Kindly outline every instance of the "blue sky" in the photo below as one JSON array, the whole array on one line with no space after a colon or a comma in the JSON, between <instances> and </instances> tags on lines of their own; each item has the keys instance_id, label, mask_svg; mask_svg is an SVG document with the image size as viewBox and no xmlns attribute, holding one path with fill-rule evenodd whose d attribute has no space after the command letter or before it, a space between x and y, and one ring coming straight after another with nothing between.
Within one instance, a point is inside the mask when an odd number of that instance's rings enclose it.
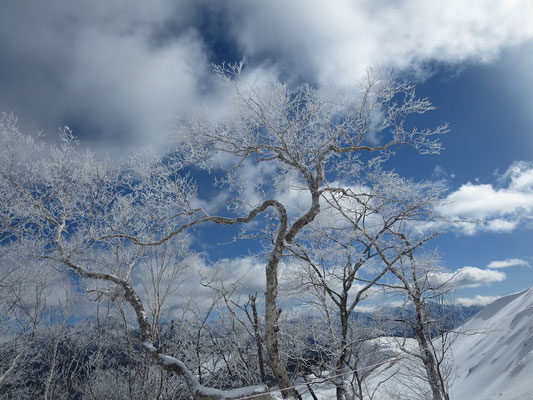
<instances>
[{"instance_id":1,"label":"blue sky","mask_svg":"<svg viewBox=\"0 0 533 400\"><path fill-rule=\"evenodd\" d=\"M446 211L453 215L489 218L489 223L473 228L452 230L433 241L442 253L445 265L453 271L467 266L478 267L478 286L458 290L459 297L498 296L533 286L533 181L528 179L533 163L533 7L530 1L462 0L334 1L326 3L318 1L220 2L153 1L148 3L114 0L97 5L90 1L51 0L3 3L0 7L0 110L16 112L25 131L44 130L52 141L59 126L70 125L85 145L97 152L120 156L147 144L163 152L176 115L191 115L201 106L207 106L215 114L224 112L227 93L212 72L210 63L234 62L246 56L248 70L268 82L279 79L294 85L307 81L317 86L350 84L369 66L392 68L400 77L408 77L417 84L419 96L428 97L438 109L416 120L416 125L422 127L448 122L452 131L442 139L445 149L440 156L421 156L408 151L401 152L388 164L402 175L416 179L446 180L453 205ZM212 249L214 257L234 257L239 249L229 246ZM216 228L210 231L210 239L220 236ZM508 260L506 264L488 264Z\"/></svg>"},{"instance_id":2,"label":"blue sky","mask_svg":"<svg viewBox=\"0 0 533 400\"><path fill-rule=\"evenodd\" d=\"M394 168L404 175L420 179L446 179L451 193L469 182L475 185L493 185L496 190L504 188L508 185L499 181L499 176L503 175L510 166L518 161L533 162L533 97L532 93L533 47L531 43L504 49L497 59L489 63L460 66L456 68L439 66L432 77L418 84L418 94L428 96L438 108L428 116L430 121L449 121L451 130L442 140L445 148L439 156L417 157L417 161L409 162L408 155L400 154L394 161ZM506 232L491 231L466 234L455 232L442 235L432 243L442 252L446 267L455 270L465 265L484 268L493 261L513 259L519 265L497 270L506 273L506 280L472 288L463 289L457 294L466 296L483 295L489 296L502 295L530 287L533 283L533 272L527 264L533 264L533 234L530 220L531 214L529 210L519 210L517 214L520 222L516 228ZM502 211L510 208L502 205Z\"/></svg>"}]
</instances>

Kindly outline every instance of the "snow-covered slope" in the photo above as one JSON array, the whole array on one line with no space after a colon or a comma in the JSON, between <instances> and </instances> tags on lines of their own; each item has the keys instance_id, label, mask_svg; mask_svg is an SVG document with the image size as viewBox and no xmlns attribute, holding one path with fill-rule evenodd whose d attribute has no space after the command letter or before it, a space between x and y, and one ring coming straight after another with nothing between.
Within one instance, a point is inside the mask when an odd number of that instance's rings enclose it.
<instances>
[{"instance_id":1,"label":"snow-covered slope","mask_svg":"<svg viewBox=\"0 0 533 400\"><path fill-rule=\"evenodd\" d=\"M457 367L457 376L450 392L452 399L485 400L522 400L533 399L533 288L525 291L504 297L497 300L483 309L470 320L463 325L462 330L465 334L459 336L453 346L454 363Z\"/></svg>"},{"instance_id":2,"label":"snow-covered slope","mask_svg":"<svg viewBox=\"0 0 533 400\"><path fill-rule=\"evenodd\" d=\"M459 329L462 333L458 335L451 348L451 353L455 370L455 378L450 391L450 399L455 400L533 400L533 288L521 292L503 297L484 308ZM392 365L387 365L376 370L367 381L366 393L373 393L373 400L409 399L420 398L418 394L428 388L424 378L422 366L419 360L407 357ZM403 340L399 338L380 338L379 342L382 346L383 350L391 354L404 354L397 346L407 347L414 352L418 346L413 339ZM314 386L319 400L332 400L336 398L333 385L329 383ZM304 394L303 399L312 400L311 394Z\"/></svg>"}]
</instances>

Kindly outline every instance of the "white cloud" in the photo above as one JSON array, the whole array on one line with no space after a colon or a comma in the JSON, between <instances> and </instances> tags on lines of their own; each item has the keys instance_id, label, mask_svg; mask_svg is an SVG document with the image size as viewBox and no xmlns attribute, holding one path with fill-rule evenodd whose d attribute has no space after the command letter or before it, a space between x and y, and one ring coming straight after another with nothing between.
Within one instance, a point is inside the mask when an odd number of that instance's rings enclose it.
<instances>
[{"instance_id":1,"label":"white cloud","mask_svg":"<svg viewBox=\"0 0 533 400\"><path fill-rule=\"evenodd\" d=\"M522 190L531 191L533 187L533 164L523 161L519 161L512 164L502 176L501 179L505 181L506 180L510 180L509 187L515 190Z\"/></svg>"},{"instance_id":2,"label":"white cloud","mask_svg":"<svg viewBox=\"0 0 533 400\"><path fill-rule=\"evenodd\" d=\"M148 3L112 0L102 5L86 0L76 1L52 0L47 2L10 2L3 5L0 20L2 61L0 108L17 113L24 127L31 131L44 128L53 134L58 126L68 123L87 140L110 151L148 144L163 147L165 134L172 130L174 115L191 113L205 103L214 115L226 107L225 90L216 84L210 69L211 54L227 51L237 57L249 56L250 66L245 72L269 80L279 77L288 80L306 79L323 84L352 84L366 67L378 65L421 73L434 61L456 64L492 60L506 47L526 41L533 37L533 7L528 0L448 0L362 1L338 0L326 4L317 0L306 0L257 2L235 1L220 5L205 1L193 2L163 0ZM223 49L203 32L209 30L222 37ZM224 21L225 27L215 26L206 15L216 15L215 21Z\"/></svg>"},{"instance_id":3,"label":"white cloud","mask_svg":"<svg viewBox=\"0 0 533 400\"><path fill-rule=\"evenodd\" d=\"M447 200L449 203L442 208L452 215L483 219L484 218L498 216L522 209L529 210L533 207L533 197L531 193L523 192L510 188L498 189L490 184L475 184L470 182L463 185L455 192L448 196Z\"/></svg>"},{"instance_id":4,"label":"white cloud","mask_svg":"<svg viewBox=\"0 0 533 400\"><path fill-rule=\"evenodd\" d=\"M79 40L80 46L75 49L71 55L72 69L65 74L65 97L75 100L65 105L64 113L71 118L85 119L89 116L102 119L102 123L96 126L101 135L115 135L119 141L121 133L127 132L130 143L150 145L160 148L165 142L167 134L171 131L175 116L179 113L189 115L203 102L208 102L209 98L198 93L199 81L208 79L209 65L201 40L193 34L185 35L162 47L152 47L146 38L138 35L113 36L105 32L87 30ZM123 138L119 143L124 144Z\"/></svg>"},{"instance_id":5,"label":"white cloud","mask_svg":"<svg viewBox=\"0 0 533 400\"><path fill-rule=\"evenodd\" d=\"M476 305L481 306L485 306L493 302L499 298L498 296L488 296L476 295L474 298L462 297L456 299L456 303L460 305L468 307L468 306L472 306Z\"/></svg>"},{"instance_id":6,"label":"white cloud","mask_svg":"<svg viewBox=\"0 0 533 400\"><path fill-rule=\"evenodd\" d=\"M479 221L476 223L460 223L459 226L468 234L473 234L479 231L509 232L515 229L525 222L533 219L533 164L525 162L514 162L499 179L499 185L468 182L447 197L444 205L440 207L440 212L447 217L467 221Z\"/></svg>"},{"instance_id":7,"label":"white cloud","mask_svg":"<svg viewBox=\"0 0 533 400\"><path fill-rule=\"evenodd\" d=\"M214 267L218 271L216 275L218 285L225 287L226 289L237 288L236 293L242 295L254 294L256 292L260 293L264 292L266 283L265 263L252 256L239 257L224 259L217 261Z\"/></svg>"},{"instance_id":8,"label":"white cloud","mask_svg":"<svg viewBox=\"0 0 533 400\"><path fill-rule=\"evenodd\" d=\"M180 271L174 289L166 300L165 307L167 314L171 316L182 313L193 305L193 309L206 310L217 296L215 289L232 294L232 299L239 304L246 300L250 294L261 293L265 292L265 264L260 262L257 258L248 256L222 259L211 264L198 254L186 260L186 268ZM147 301L148 297L154 295L150 287L147 293L142 287L142 280L151 285L150 271L145 267L135 273L135 287L143 296L143 300ZM163 289L169 280L164 278L161 283Z\"/></svg>"},{"instance_id":9,"label":"white cloud","mask_svg":"<svg viewBox=\"0 0 533 400\"><path fill-rule=\"evenodd\" d=\"M0 78L3 89L0 95L0 107L19 115L22 126L29 130L46 129L53 138L59 125L69 124L74 128L75 134L80 135L93 146L107 152L113 151L124 152L141 145L150 145L160 149L165 143L167 134L173 129L176 114L188 115L203 104L217 108L222 104L215 86L203 39L187 25L194 8L185 2L159 1L155 3L132 3L122 0L112 0L101 6L85 0L74 3L63 0L53 0L46 3L35 2L4 5L0 18L0 34L4 39L0 45L6 67ZM168 26L175 23L175 32Z\"/></svg>"},{"instance_id":10,"label":"white cloud","mask_svg":"<svg viewBox=\"0 0 533 400\"><path fill-rule=\"evenodd\" d=\"M458 288L461 287L475 287L488 284L494 282L500 282L506 279L506 275L505 273L488 269L482 269L470 266L465 266L454 272L448 272L432 274L432 279L438 284L442 284Z\"/></svg>"},{"instance_id":11,"label":"white cloud","mask_svg":"<svg viewBox=\"0 0 533 400\"><path fill-rule=\"evenodd\" d=\"M519 221L515 220L509 221L511 220L507 220L500 218L492 220L488 221L487 221L485 226L486 230L494 232L510 232L514 230L518 225Z\"/></svg>"},{"instance_id":12,"label":"white cloud","mask_svg":"<svg viewBox=\"0 0 533 400\"><path fill-rule=\"evenodd\" d=\"M493 59L502 47L515 44L531 38L533 34L533 28L530 22L533 17L533 6L526 0L517 1L479 0L466 1L456 0L440 0L429 2L422 0L410 0L399 2L338 0L325 6L324 2L298 0L289 2L279 0L249 4L235 3L234 7L240 18L235 18L234 31L247 54L275 53L272 58L296 68L298 72L314 76L321 82L351 83L367 66L378 65L399 68L416 68L422 71L424 63L433 60L454 64L466 61L483 62Z\"/></svg>"},{"instance_id":13,"label":"white cloud","mask_svg":"<svg viewBox=\"0 0 533 400\"><path fill-rule=\"evenodd\" d=\"M516 266L530 266L529 262L523 259L517 258L512 258L508 259L499 261L493 261L487 265L487 268L495 269L511 267Z\"/></svg>"},{"instance_id":14,"label":"white cloud","mask_svg":"<svg viewBox=\"0 0 533 400\"><path fill-rule=\"evenodd\" d=\"M438 179L448 180L450 178L454 178L455 176L453 173L451 174L446 171L442 166L438 165L437 164L432 172L432 174L433 176Z\"/></svg>"}]
</instances>

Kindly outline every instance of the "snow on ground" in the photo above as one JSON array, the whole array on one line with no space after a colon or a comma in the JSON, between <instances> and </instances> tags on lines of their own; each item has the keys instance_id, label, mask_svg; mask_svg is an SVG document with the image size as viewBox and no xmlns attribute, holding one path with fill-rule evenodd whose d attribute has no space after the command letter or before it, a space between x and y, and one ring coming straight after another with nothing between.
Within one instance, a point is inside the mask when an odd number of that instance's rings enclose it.
<instances>
[{"instance_id":1,"label":"snow on ground","mask_svg":"<svg viewBox=\"0 0 533 400\"><path fill-rule=\"evenodd\" d=\"M503 297L488 305L463 325L451 349L455 371L455 377L449 396L453 400L533 400L533 288L521 292ZM410 399L418 398L417 390L427 389L427 385L424 381L421 363L410 358L404 358L397 362L381 366L367 382L367 395L373 393L373 400ZM410 338L405 342L398 338L379 338L383 351L393 354L402 355L401 346L414 352L417 343ZM336 398L334 386L330 383L313 384L313 388L319 400L332 400ZM299 388L303 395L303 400L312 400L310 394ZM273 398L282 399L279 393Z\"/></svg>"},{"instance_id":2,"label":"snow on ground","mask_svg":"<svg viewBox=\"0 0 533 400\"><path fill-rule=\"evenodd\" d=\"M522 292L503 297L488 305L459 328L460 333L450 347L454 371L454 377L449 396L453 400L533 400L533 287ZM427 386L422 380L423 374L420 363L413 364L411 360L402 360L393 367L382 371L369 381L375 385L379 380L383 380L396 367L398 374L381 386L376 397L380 400L391 399L393 393L400 398L411 399L416 398L416 393L409 393L413 388Z\"/></svg>"},{"instance_id":3,"label":"snow on ground","mask_svg":"<svg viewBox=\"0 0 533 400\"><path fill-rule=\"evenodd\" d=\"M520 400L533 399L533 288L525 291L501 298L487 306L463 325L462 330L467 335L460 335L453 346L454 361L457 368L457 377L451 390L451 399L494 400Z\"/></svg>"},{"instance_id":4,"label":"snow on ground","mask_svg":"<svg viewBox=\"0 0 533 400\"><path fill-rule=\"evenodd\" d=\"M533 287L522 292L503 297L488 305L459 328L460 333L450 347L454 373L454 377L449 396L453 400L533 400ZM391 399L393 393L400 398L412 399L417 397L415 392L409 393L411 389L427 387L424 381L420 362L413 364L412 360L402 360L393 367L382 372L389 373L393 368L397 368L398 374L384 384L376 397L380 400ZM386 376L382 373L371 378L374 384Z\"/></svg>"}]
</instances>

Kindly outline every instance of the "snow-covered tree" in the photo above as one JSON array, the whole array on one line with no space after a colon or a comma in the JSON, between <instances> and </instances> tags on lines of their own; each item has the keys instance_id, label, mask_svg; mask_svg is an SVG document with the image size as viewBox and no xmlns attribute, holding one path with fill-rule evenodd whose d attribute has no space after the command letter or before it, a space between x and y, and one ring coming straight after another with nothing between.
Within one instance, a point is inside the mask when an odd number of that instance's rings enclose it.
<instances>
[{"instance_id":1,"label":"snow-covered tree","mask_svg":"<svg viewBox=\"0 0 533 400\"><path fill-rule=\"evenodd\" d=\"M357 362L360 357L358 353L366 348L363 343L366 339L376 338L379 332L370 333L366 327L354 318L356 307L373 293L381 279L389 273L391 268L430 239L434 234L421 228L419 224L432 222L437 216L434 210L440 201L442 189L428 183L414 183L390 172L385 172L378 167L366 174L366 180L355 188L336 189L324 197L324 212L327 216L315 221L297 243L290 247L290 253L295 259L300 273L295 285L297 292L324 315L330 334L330 342L335 349L333 369L339 373L351 370L358 381L356 398L363 398L361 378L369 374L358 374L357 368L365 367L362 362ZM396 252L397 233L410 234L413 245ZM335 380L338 400L345 399L345 378ZM379 254L388 256L389 264L384 264Z\"/></svg>"},{"instance_id":2,"label":"snow-covered tree","mask_svg":"<svg viewBox=\"0 0 533 400\"><path fill-rule=\"evenodd\" d=\"M178 128L178 151L182 152L184 162L206 168L221 167L226 173L220 182L235 195L226 204L225 216L215 217L204 211L205 217L216 223L227 224L246 223L260 218L267 211L276 224L266 253L265 338L266 349L275 378L285 398L298 397L282 360L278 338L279 325L278 288L278 266L301 232L321 213L321 199L326 195L358 184L366 165L374 164L390 155L401 146L410 146L424 154L439 153L439 135L447 131L446 125L422 130L411 128L409 117L435 109L428 100L416 98L414 85L368 72L353 90L319 89L306 85L293 90L287 84L279 83L265 85L245 79L242 63L232 66L219 66L216 71L234 91L233 107L227 117L215 121L206 113L182 122ZM293 206L295 192L304 205L295 211ZM252 174L253 169L260 170L261 174Z\"/></svg>"},{"instance_id":3,"label":"snow-covered tree","mask_svg":"<svg viewBox=\"0 0 533 400\"><path fill-rule=\"evenodd\" d=\"M50 299L57 275L49 267L46 262L40 265L41 269L33 270L36 266L19 245L10 243L2 246L2 252L0 256L0 391L5 384L20 384L22 371L27 369L28 362L32 359L31 348L35 342L41 327L46 324L47 314L51 313Z\"/></svg>"},{"instance_id":4,"label":"snow-covered tree","mask_svg":"<svg viewBox=\"0 0 533 400\"><path fill-rule=\"evenodd\" d=\"M270 369L285 398L298 398L280 351L278 288L279 267L284 258L301 250L305 242L305 235L328 201L342 203L342 197L359 201L362 197L353 196L353 187L361 187L367 175L401 146L411 146L421 153L435 154L440 150L438 136L448 130L446 126L421 130L411 127L410 116L434 109L429 100L416 98L414 86L369 72L352 91L336 89L317 89L307 85L294 89L283 83L261 85L242 78L242 63L234 66L216 68L235 93L233 107L227 116L216 120L205 113L179 124L176 148L163 158L143 151L121 163L107 159L97 159L90 151L82 151L68 127L61 131L60 145L48 145L40 138L21 133L13 116L3 115L0 122L0 214L2 246L19 245L25 255L37 263L46 262L70 276L79 287L97 298L107 297L118 304L124 303L124 325L133 333L128 336L152 364L181 376L196 399L230 399L264 390L263 385L230 390L206 389L198 375L183 361L165 352L163 332L159 330L164 317L165 299L179 287L179 274L191 261L186 231L201 224L240 225L255 222L254 231L241 233L243 237L258 239L263 246L266 260L266 281L264 311L264 343ZM217 207L194 208L191 204L197 204L196 187L184 172L187 167L215 168L227 201ZM256 348L263 344L258 318L252 317L249 325L240 323L233 314L235 322L252 328ZM359 256L366 260L371 253L363 251ZM376 246L366 237L370 249ZM198 356L198 372L203 369ZM204 314L199 320L209 323Z\"/></svg>"},{"instance_id":5,"label":"snow-covered tree","mask_svg":"<svg viewBox=\"0 0 533 400\"><path fill-rule=\"evenodd\" d=\"M84 284L87 291L126 301L134 316L137 344L150 358L152 362L183 377L197 399L225 399L262 390L261 386L244 389L234 392L205 388L183 362L162 352L155 340L153 324L158 322L161 302L151 303L148 309L133 284L132 275L136 269L149 266L150 249L168 243L174 249L174 263L187 263L185 229L203 220L191 220L190 200L195 196L195 187L186 176L180 174L181 165L172 159L164 160L146 152L135 155L120 166L108 160L97 160L91 152L80 150L69 128L62 129L59 146L48 145L42 140L21 133L13 116L4 114L0 121L0 190L3 246L17 243L26 256L37 261L51 263ZM148 268L157 281L158 270ZM156 291L159 296L165 292Z\"/></svg>"},{"instance_id":6,"label":"snow-covered tree","mask_svg":"<svg viewBox=\"0 0 533 400\"><path fill-rule=\"evenodd\" d=\"M438 264L436 255L432 253L417 256L412 248L411 240L405 235L398 232L399 242L394 250L402 254L401 260L393 265L389 257L380 248L380 255L397 282L382 283L385 288L393 291L397 291L404 296L404 303L403 312L392 316L390 320L405 325L407 334L413 336L417 344L417 348L413 349L403 345L399 345L400 349L423 364L423 373L415 379L408 383L411 390L423 399L442 400L449 400L449 388L452 382L453 369L451 363L449 349L457 335L453 330L453 309L445 306L448 301L447 297L451 289L450 283L453 278L453 274L445 273ZM416 376L414 372L410 376Z\"/></svg>"}]
</instances>

